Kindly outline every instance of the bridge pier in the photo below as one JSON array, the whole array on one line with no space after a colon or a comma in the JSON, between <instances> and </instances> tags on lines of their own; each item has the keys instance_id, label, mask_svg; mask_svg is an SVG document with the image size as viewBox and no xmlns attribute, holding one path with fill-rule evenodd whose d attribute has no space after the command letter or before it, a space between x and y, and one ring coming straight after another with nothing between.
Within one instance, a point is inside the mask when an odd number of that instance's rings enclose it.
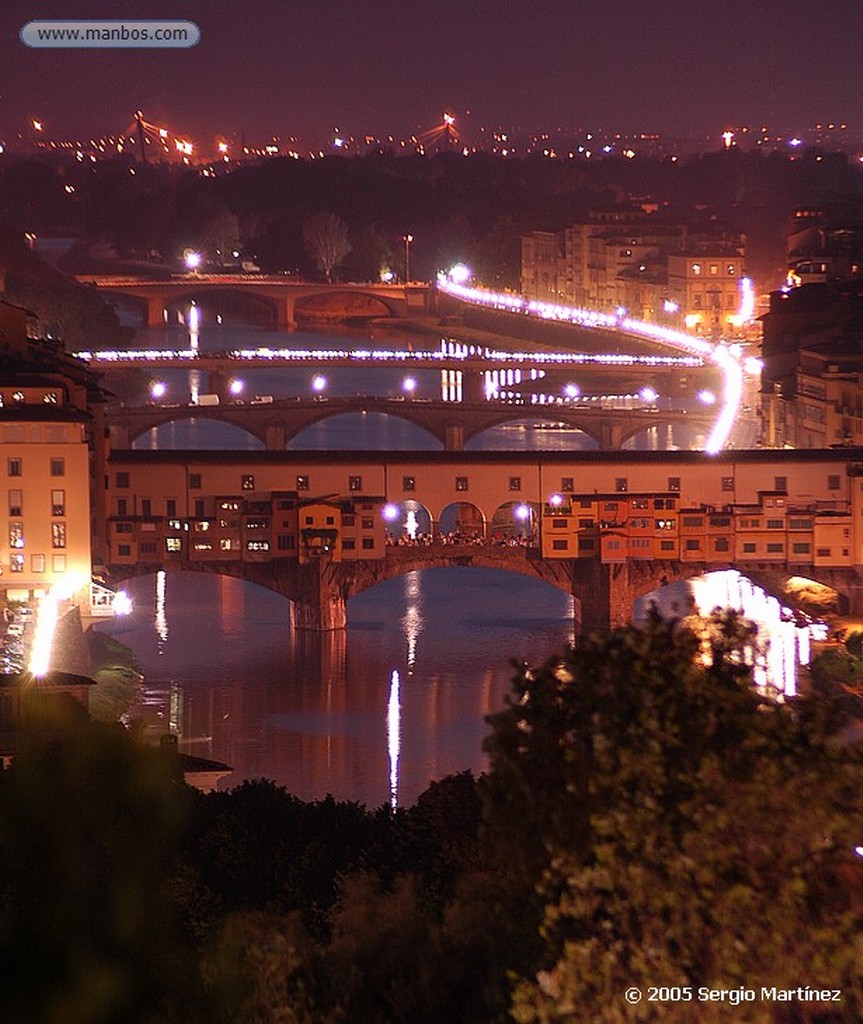
<instances>
[{"instance_id":1,"label":"bridge pier","mask_svg":"<svg viewBox=\"0 0 863 1024\"><path fill-rule=\"evenodd\" d=\"M624 425L612 420L602 420L600 423L599 438L599 445L601 450L612 451L620 450L622 447L624 432Z\"/></svg>"},{"instance_id":2,"label":"bridge pier","mask_svg":"<svg viewBox=\"0 0 863 1024\"><path fill-rule=\"evenodd\" d=\"M284 423L279 421L268 421L265 426L265 445L267 450L285 450L287 441L287 431Z\"/></svg>"},{"instance_id":3,"label":"bridge pier","mask_svg":"<svg viewBox=\"0 0 863 1024\"><path fill-rule=\"evenodd\" d=\"M297 328L295 305L295 298L290 295L276 301L276 311L277 329L291 330Z\"/></svg>"},{"instance_id":4,"label":"bridge pier","mask_svg":"<svg viewBox=\"0 0 863 1024\"><path fill-rule=\"evenodd\" d=\"M147 297L147 327L162 327L165 323L165 310L163 300L160 296Z\"/></svg>"},{"instance_id":5,"label":"bridge pier","mask_svg":"<svg viewBox=\"0 0 863 1024\"><path fill-rule=\"evenodd\" d=\"M464 451L464 425L461 423L446 423L444 427L444 449L447 451Z\"/></svg>"},{"instance_id":6,"label":"bridge pier","mask_svg":"<svg viewBox=\"0 0 863 1024\"><path fill-rule=\"evenodd\" d=\"M295 629L321 632L333 630L340 630L346 628L346 596L332 576L330 563L321 560L298 567L297 581L298 587L291 594L291 624Z\"/></svg>"}]
</instances>

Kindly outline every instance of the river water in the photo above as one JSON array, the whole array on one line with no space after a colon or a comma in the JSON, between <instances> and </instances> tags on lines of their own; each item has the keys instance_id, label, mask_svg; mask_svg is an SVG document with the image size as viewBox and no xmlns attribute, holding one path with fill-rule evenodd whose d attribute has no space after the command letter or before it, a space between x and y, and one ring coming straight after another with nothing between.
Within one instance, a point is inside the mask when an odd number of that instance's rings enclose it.
<instances>
[{"instance_id":1,"label":"river water","mask_svg":"<svg viewBox=\"0 0 863 1024\"><path fill-rule=\"evenodd\" d=\"M323 637L290 630L288 601L278 595L243 581L201 574L161 574L131 580L125 588L134 602L131 616L102 626L133 649L146 680L141 702L132 712L156 730L177 732L183 750L230 765L232 771L219 785L226 789L255 777L269 777L306 801L332 795L374 807L384 803L408 805L434 780L461 770L483 771L486 716L500 708L511 688L512 658L539 664L572 641L572 598L541 582L495 570L453 567L415 572L379 585L353 599L348 606L348 629ZM295 448L431 449L438 444L416 427L390 417L343 416L315 425L291 442ZM201 350L259 346L329 347L368 346L370 334L356 331L282 332L205 323L194 338ZM256 448L258 442L226 425L200 420L166 425L139 442L140 448ZM538 430L530 420L484 434L475 445L487 448L571 448L592 446L579 431ZM392 370L327 371L328 394L399 394L403 377ZM255 370L243 375L246 394L308 394L312 372L305 370ZM189 371L158 372L171 400L186 402L190 392L206 390L206 384ZM696 447L703 438L659 428L637 437L637 448ZM178 348L189 345L189 335L178 325L162 330L141 330L132 346ZM436 347L439 339L391 333L374 337L375 347ZM154 375L133 374L117 389L129 402L142 400ZM440 375L427 371L416 374L418 395L439 396Z\"/></svg>"}]
</instances>

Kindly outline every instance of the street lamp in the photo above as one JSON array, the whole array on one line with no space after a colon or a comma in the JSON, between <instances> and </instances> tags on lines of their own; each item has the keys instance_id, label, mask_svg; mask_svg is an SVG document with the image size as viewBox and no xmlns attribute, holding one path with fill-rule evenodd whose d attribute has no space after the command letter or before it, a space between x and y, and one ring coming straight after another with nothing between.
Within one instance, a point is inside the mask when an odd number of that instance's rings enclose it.
<instances>
[{"instance_id":1,"label":"street lamp","mask_svg":"<svg viewBox=\"0 0 863 1024\"><path fill-rule=\"evenodd\" d=\"M311 384L312 390L319 395L323 393L327 386L327 378L319 374L313 377Z\"/></svg>"},{"instance_id":2,"label":"street lamp","mask_svg":"<svg viewBox=\"0 0 863 1024\"><path fill-rule=\"evenodd\" d=\"M151 399L157 401L165 396L167 389L167 385L161 381L156 381L151 384L150 391Z\"/></svg>"},{"instance_id":3,"label":"street lamp","mask_svg":"<svg viewBox=\"0 0 863 1024\"><path fill-rule=\"evenodd\" d=\"M413 377L409 376L404 379L402 386L405 393L410 397L412 397L417 387L417 380Z\"/></svg>"},{"instance_id":4,"label":"street lamp","mask_svg":"<svg viewBox=\"0 0 863 1024\"><path fill-rule=\"evenodd\" d=\"M413 240L413 235L409 233L404 236L405 248L405 284L411 280L410 271L410 245Z\"/></svg>"}]
</instances>

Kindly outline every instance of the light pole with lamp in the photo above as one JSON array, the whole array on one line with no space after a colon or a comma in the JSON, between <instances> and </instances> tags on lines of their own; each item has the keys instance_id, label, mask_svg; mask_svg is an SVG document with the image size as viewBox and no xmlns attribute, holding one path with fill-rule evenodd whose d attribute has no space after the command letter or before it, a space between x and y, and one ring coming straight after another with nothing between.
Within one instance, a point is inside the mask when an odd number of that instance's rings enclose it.
<instances>
[{"instance_id":1,"label":"light pole with lamp","mask_svg":"<svg viewBox=\"0 0 863 1024\"><path fill-rule=\"evenodd\" d=\"M409 233L404 235L405 249L405 283L409 283L411 279L410 272L410 245L413 240L413 235Z\"/></svg>"}]
</instances>

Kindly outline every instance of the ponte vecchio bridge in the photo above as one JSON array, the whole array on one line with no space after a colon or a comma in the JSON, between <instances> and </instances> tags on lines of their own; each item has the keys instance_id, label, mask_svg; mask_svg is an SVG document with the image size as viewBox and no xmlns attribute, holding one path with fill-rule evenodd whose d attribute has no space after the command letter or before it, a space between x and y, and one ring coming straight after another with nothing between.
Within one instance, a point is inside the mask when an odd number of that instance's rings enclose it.
<instances>
[{"instance_id":1,"label":"ponte vecchio bridge","mask_svg":"<svg viewBox=\"0 0 863 1024\"><path fill-rule=\"evenodd\" d=\"M439 566L491 566L537 577L573 595L577 627L607 628L630 620L634 600L661 585L732 566L755 580L801 574L831 586L853 612L863 612L863 449L755 450L710 456L695 452L301 452L113 451L96 518L102 533L105 560L114 580L164 569L207 571L245 578L282 593L293 602L295 625L313 629L343 628L349 598L385 579L418 569ZM427 542L400 543L407 510L425 510ZM441 523L454 505L467 527L453 536L441 535ZM495 534L507 516L521 518L529 528L516 543L513 531Z\"/></svg>"}]
</instances>

